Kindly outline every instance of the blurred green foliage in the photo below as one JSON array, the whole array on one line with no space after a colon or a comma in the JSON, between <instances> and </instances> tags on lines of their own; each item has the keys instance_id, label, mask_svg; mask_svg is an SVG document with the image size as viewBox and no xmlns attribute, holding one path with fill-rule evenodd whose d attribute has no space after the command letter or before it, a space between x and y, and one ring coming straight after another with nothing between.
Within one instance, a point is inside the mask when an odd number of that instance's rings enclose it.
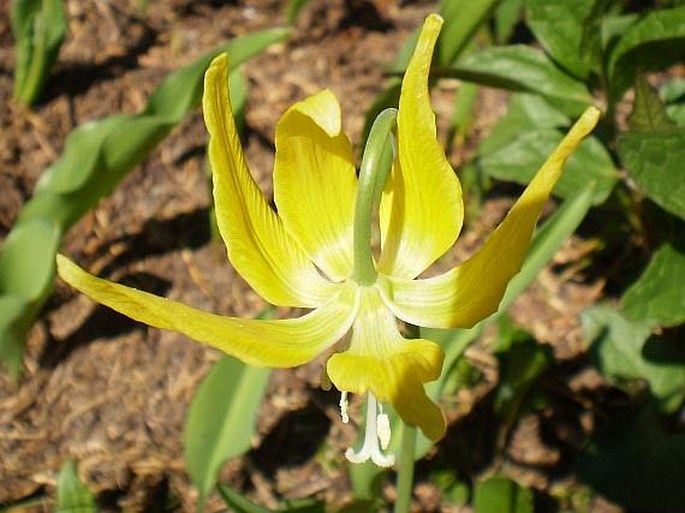
<instances>
[{"instance_id":1,"label":"blurred green foliage","mask_svg":"<svg viewBox=\"0 0 685 513\"><path fill-rule=\"evenodd\" d=\"M65 14L63 0L12 0L10 11L10 21L15 43L15 64L13 96L17 100L27 106L32 106L40 97L45 87L51 68L57 59L58 53L67 31L68 21Z\"/></svg>"}]
</instances>

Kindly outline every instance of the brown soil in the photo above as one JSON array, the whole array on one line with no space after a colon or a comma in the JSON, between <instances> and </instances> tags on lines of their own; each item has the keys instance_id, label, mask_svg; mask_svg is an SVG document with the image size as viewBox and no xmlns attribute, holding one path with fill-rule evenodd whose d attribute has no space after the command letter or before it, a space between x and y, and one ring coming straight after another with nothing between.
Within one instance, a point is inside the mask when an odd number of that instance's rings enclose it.
<instances>
[{"instance_id":1,"label":"brown soil","mask_svg":"<svg viewBox=\"0 0 685 513\"><path fill-rule=\"evenodd\" d=\"M175 497L177 511L194 511L195 496L184 470L181 429L195 388L219 354L177 334L149 329L95 305L59 283L41 318L30 333L24 372L18 387L0 373L0 504L54 491L56 473L66 459L78 460L81 475L106 510L157 510L164 495ZM60 155L67 132L80 123L111 114L137 112L161 77L233 36L285 23L283 0L216 1L68 0L69 32L44 100L31 112L11 102L13 53L6 1L1 4L0 33L0 238L5 236L44 168ZM157 150L69 232L62 250L94 273L216 312L244 316L253 316L265 305L228 266L221 245L211 241L207 218L208 188L204 159L205 132L199 111L175 129ZM376 0L313 1L303 13L287 43L274 46L244 66L249 82L246 144L248 160L268 194L273 151L272 142L277 119L289 104L322 88L330 88L341 101L347 135L358 142L365 112L384 84L384 68L428 12L436 10L436 2ZM320 361L292 371L275 370L261 411L254 452L226 466L221 478L270 508L284 498L316 497L338 506L353 496L340 453L355 440L356 427L338 422L337 394L319 390ZM560 361L569 361L583 351L577 313L599 295L601 284L580 284L578 269L564 263L577 261L588 247L576 238L566 245L557 260L568 272L547 270L513 309L513 318L553 347ZM559 451L542 443L536 418L530 418L512 438L508 468L520 481L547 492L565 483L550 479ZM470 350L470 358L484 373L486 387L460 392L459 407L447 413L457 424L497 378L486 342ZM479 100L478 120L465 148L452 156L455 163L470 151L505 107L502 94L484 90ZM473 249L512 202L501 198L486 202L482 219L474 222L452 257L461 257ZM465 511L454 506L420 472L415 497L415 511ZM456 83L444 82L434 94L440 123L447 123ZM558 425L577 438L592 426L575 425ZM211 512L222 508L215 497L207 506ZM597 505L596 511L618 511L607 505Z\"/></svg>"}]
</instances>

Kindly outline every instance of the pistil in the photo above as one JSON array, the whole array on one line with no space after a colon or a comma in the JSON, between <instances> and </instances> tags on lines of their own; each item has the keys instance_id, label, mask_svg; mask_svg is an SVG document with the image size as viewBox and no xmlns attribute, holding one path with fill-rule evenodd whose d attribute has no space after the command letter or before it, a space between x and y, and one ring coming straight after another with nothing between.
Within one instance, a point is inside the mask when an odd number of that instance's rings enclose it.
<instances>
[{"instance_id":1,"label":"pistil","mask_svg":"<svg viewBox=\"0 0 685 513\"><path fill-rule=\"evenodd\" d=\"M360 285L365 286L372 285L376 280L377 274L371 248L372 221L374 208L378 203L391 169L394 153L394 137L393 132L396 126L397 110L390 108L381 112L375 120L370 131L363 153L360 169L354 216L353 241L353 279Z\"/></svg>"}]
</instances>

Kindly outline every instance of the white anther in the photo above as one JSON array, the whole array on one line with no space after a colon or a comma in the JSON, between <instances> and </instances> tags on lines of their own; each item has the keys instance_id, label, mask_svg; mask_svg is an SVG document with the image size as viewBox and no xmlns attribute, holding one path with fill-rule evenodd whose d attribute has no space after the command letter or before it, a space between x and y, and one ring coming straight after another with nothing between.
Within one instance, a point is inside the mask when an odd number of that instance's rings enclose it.
<instances>
[{"instance_id":1,"label":"white anther","mask_svg":"<svg viewBox=\"0 0 685 513\"><path fill-rule=\"evenodd\" d=\"M348 402L348 391L342 391L340 401L339 403L340 407L341 419L343 423L349 423L349 417L347 412Z\"/></svg>"},{"instance_id":2,"label":"white anther","mask_svg":"<svg viewBox=\"0 0 685 513\"><path fill-rule=\"evenodd\" d=\"M377 435L382 449L385 450L388 448L391 438L391 430L389 418L387 414L383 413L379 413L377 417Z\"/></svg>"}]
</instances>

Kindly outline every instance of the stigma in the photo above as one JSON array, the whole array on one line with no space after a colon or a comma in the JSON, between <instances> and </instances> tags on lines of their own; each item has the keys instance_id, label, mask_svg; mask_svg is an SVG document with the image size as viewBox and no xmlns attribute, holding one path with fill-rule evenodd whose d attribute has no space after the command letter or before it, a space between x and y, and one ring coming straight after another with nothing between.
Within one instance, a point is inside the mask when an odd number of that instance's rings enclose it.
<instances>
[{"instance_id":1,"label":"stigma","mask_svg":"<svg viewBox=\"0 0 685 513\"><path fill-rule=\"evenodd\" d=\"M351 448L347 449L345 455L348 460L353 463L362 463L370 460L379 467L390 467L395 464L395 459L394 455L384 454L389 444L391 437L391 429L388 415L383 412L382 405L379 404L373 394L369 392L367 398L367 405L366 424L364 436L364 441L360 450L356 452ZM340 405L342 422L346 423L350 421L347 411L347 392L343 391L341 395Z\"/></svg>"}]
</instances>

